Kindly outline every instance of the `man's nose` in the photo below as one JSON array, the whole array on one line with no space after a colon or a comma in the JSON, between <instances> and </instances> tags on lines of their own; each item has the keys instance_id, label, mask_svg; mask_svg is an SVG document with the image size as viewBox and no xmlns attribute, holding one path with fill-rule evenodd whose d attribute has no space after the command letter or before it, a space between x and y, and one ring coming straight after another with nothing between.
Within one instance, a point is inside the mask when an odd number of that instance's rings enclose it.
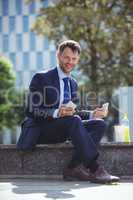
<instances>
[{"instance_id":1,"label":"man's nose","mask_svg":"<svg viewBox=\"0 0 133 200\"><path fill-rule=\"evenodd\" d=\"M69 63L72 64L73 61L70 57L69 59Z\"/></svg>"}]
</instances>

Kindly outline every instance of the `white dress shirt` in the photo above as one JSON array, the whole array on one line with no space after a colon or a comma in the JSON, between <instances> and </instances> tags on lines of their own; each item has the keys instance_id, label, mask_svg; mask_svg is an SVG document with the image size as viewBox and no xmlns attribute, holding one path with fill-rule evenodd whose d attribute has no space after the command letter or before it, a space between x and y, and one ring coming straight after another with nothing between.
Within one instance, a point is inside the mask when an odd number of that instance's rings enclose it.
<instances>
[{"instance_id":1,"label":"white dress shirt","mask_svg":"<svg viewBox=\"0 0 133 200\"><path fill-rule=\"evenodd\" d=\"M70 77L70 75L64 73L58 64L57 69L59 78L60 86L60 96L59 107L63 104L64 96L64 83L63 78L68 77ZM55 110L53 116L55 118L59 117L58 116L59 108ZM70 88L70 83L69 86Z\"/></svg>"},{"instance_id":2,"label":"white dress shirt","mask_svg":"<svg viewBox=\"0 0 133 200\"><path fill-rule=\"evenodd\" d=\"M60 95L59 108L55 110L53 114L53 118L58 118L58 114L60 106L63 104L64 96L64 83L63 78L68 77L70 77L70 75L64 73L58 64L57 69L59 78L60 86ZM93 111L88 111L90 112L90 116L89 119L93 119ZM69 82L69 86L70 88L70 84ZM71 92L71 87L70 90Z\"/></svg>"}]
</instances>

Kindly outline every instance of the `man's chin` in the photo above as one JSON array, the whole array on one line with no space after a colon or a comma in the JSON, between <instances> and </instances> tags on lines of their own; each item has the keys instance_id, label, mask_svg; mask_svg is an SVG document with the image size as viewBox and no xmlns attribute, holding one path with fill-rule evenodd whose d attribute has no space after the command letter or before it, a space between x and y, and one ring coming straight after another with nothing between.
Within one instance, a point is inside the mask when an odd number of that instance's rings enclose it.
<instances>
[{"instance_id":1,"label":"man's chin","mask_svg":"<svg viewBox=\"0 0 133 200\"><path fill-rule=\"evenodd\" d=\"M66 73L70 73L73 69L73 67L68 67L65 69Z\"/></svg>"},{"instance_id":2,"label":"man's chin","mask_svg":"<svg viewBox=\"0 0 133 200\"><path fill-rule=\"evenodd\" d=\"M73 69L69 70L66 70L65 73L69 74L72 70Z\"/></svg>"},{"instance_id":3,"label":"man's chin","mask_svg":"<svg viewBox=\"0 0 133 200\"><path fill-rule=\"evenodd\" d=\"M64 72L65 73L69 74L73 69L73 67L69 67L67 66L62 69Z\"/></svg>"}]
</instances>

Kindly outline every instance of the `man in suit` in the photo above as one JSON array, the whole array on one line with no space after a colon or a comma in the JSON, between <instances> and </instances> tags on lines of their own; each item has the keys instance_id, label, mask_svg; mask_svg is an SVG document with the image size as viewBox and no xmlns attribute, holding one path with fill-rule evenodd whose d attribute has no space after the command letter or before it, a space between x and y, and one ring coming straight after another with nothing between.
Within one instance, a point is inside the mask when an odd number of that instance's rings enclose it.
<instances>
[{"instance_id":1,"label":"man in suit","mask_svg":"<svg viewBox=\"0 0 133 200\"><path fill-rule=\"evenodd\" d=\"M72 106L71 107L72 101L74 104L78 103L77 84L75 80L71 77L70 73L75 66L79 60L81 48L78 42L71 40L67 40L61 43L60 43L57 50L58 66L45 72L40 72L35 74L30 84L28 101L26 113L27 117L22 124L22 132L20 136L19 140L17 144L18 149L30 149L34 148L36 144L43 143L54 143L63 142L68 139L70 139L74 145L75 151L71 161L68 166L63 172L63 176L65 180L84 180L94 182L104 183L108 182L117 181L120 179L118 177L110 175L104 168L98 164L97 159L99 155L98 150L98 146L101 139L104 133L106 126L104 121L102 118L106 117L107 113L106 114L103 108L97 108L93 111L82 110L80 111ZM66 104L69 102L70 104Z\"/></svg>"}]
</instances>

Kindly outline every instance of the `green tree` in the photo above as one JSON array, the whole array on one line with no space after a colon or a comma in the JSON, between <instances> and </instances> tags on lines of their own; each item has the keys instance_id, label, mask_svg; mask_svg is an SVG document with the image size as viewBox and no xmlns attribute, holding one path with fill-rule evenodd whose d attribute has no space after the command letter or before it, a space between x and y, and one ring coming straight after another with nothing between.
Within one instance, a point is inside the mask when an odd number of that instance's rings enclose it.
<instances>
[{"instance_id":1,"label":"green tree","mask_svg":"<svg viewBox=\"0 0 133 200\"><path fill-rule=\"evenodd\" d=\"M87 90L90 90L97 93L101 93L109 98L110 98L114 90L120 86L127 85L133 85L133 68L132 70L133 63L130 61L133 55L133 17L132 19L133 2L129 0L96 0L56 0L51 2L47 8L42 7L34 25L33 30L39 34L42 34L50 39L54 40L58 42L66 38L73 39L79 41L83 49L82 53L82 57L79 66L79 68L82 72L86 78L86 82L85 82Z\"/></svg>"},{"instance_id":2,"label":"green tree","mask_svg":"<svg viewBox=\"0 0 133 200\"><path fill-rule=\"evenodd\" d=\"M6 127L11 128L15 127L20 121L22 119L23 113L19 100L21 95L20 92L15 89L15 76L12 70L12 65L11 63L6 57L0 56L0 130L1 130Z\"/></svg>"}]
</instances>

